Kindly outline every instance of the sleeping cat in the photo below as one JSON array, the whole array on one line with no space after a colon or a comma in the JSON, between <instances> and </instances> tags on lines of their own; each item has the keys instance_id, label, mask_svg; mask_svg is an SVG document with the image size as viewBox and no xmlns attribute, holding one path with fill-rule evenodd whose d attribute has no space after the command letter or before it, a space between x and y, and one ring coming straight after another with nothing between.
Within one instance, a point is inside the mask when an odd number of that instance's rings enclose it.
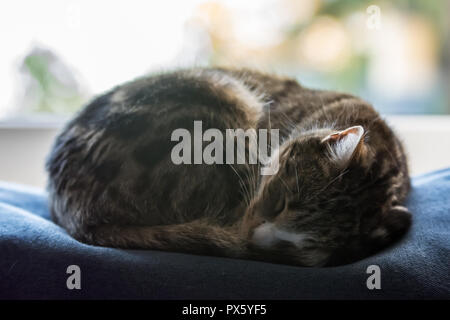
<instances>
[{"instance_id":1,"label":"sleeping cat","mask_svg":"<svg viewBox=\"0 0 450 320\"><path fill-rule=\"evenodd\" d=\"M89 244L112 247L163 250L258 260L304 266L329 266L349 263L365 257L389 245L407 231L411 223L411 215L402 204L408 192L410 184L405 156L402 146L392 131L369 104L349 94L307 89L292 79L244 69L199 68L169 72L142 78L119 86L93 100L65 127L56 140L48 160L50 206L53 219L75 238ZM279 130L280 144L267 163L267 167L278 165L274 175L261 175L257 164L173 164L171 153L174 144L170 136L175 129L184 128L193 132L193 121L202 121L203 129L216 128L224 132L229 128Z\"/></svg>"}]
</instances>

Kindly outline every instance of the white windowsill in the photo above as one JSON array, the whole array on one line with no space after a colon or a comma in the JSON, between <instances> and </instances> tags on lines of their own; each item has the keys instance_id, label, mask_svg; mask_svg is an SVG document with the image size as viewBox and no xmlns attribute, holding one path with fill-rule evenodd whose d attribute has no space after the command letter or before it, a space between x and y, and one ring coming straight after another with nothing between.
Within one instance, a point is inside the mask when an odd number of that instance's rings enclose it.
<instances>
[{"instance_id":1,"label":"white windowsill","mask_svg":"<svg viewBox=\"0 0 450 320\"><path fill-rule=\"evenodd\" d=\"M32 116L25 116L6 119L0 120L0 129L57 129L62 128L65 123L72 117L68 116L50 116L34 115Z\"/></svg>"}]
</instances>

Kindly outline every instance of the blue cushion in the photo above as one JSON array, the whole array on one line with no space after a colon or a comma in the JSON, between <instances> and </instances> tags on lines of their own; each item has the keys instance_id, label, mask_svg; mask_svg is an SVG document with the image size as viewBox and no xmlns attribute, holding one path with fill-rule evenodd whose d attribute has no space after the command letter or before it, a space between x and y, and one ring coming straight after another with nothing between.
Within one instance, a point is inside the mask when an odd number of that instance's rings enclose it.
<instances>
[{"instance_id":1,"label":"blue cushion","mask_svg":"<svg viewBox=\"0 0 450 320\"><path fill-rule=\"evenodd\" d=\"M393 299L450 298L450 168L413 178L413 188L407 204L414 216L413 226L407 236L395 245L374 256L349 265L330 268L306 268L251 261L145 250L123 250L85 245L73 239L61 228L50 221L44 192L6 183L0 183L0 298L41 299L51 298L76 299L102 298L167 299L342 299L350 298ZM68 265L78 265L81 270L81 290L69 290L66 286L66 281L69 276L66 272ZM366 271L369 265L378 265L381 270L381 289L369 290L365 284L369 275Z\"/></svg>"}]
</instances>

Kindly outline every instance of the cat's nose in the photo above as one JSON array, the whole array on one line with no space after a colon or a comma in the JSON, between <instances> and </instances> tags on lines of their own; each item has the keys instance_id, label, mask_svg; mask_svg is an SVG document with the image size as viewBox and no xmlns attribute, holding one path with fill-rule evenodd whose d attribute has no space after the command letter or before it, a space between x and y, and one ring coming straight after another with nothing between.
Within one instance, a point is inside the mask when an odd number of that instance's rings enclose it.
<instances>
[{"instance_id":1,"label":"cat's nose","mask_svg":"<svg viewBox=\"0 0 450 320\"><path fill-rule=\"evenodd\" d=\"M256 228L255 228L253 233L251 237L252 241L257 244L264 247L267 247L271 245L275 242L275 229L273 224L271 223L262 223Z\"/></svg>"}]
</instances>

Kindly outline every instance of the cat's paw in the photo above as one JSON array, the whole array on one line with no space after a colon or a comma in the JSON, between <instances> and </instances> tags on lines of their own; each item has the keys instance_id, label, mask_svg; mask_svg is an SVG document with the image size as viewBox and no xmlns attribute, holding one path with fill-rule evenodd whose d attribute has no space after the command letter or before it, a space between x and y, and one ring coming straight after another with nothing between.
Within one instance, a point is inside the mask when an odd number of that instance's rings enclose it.
<instances>
[{"instance_id":1,"label":"cat's paw","mask_svg":"<svg viewBox=\"0 0 450 320\"><path fill-rule=\"evenodd\" d=\"M370 238L376 243L380 245L387 245L404 235L408 230L411 225L412 221L412 216L408 209L403 206L397 205L390 208L383 216L380 222L379 226L372 231Z\"/></svg>"}]
</instances>

